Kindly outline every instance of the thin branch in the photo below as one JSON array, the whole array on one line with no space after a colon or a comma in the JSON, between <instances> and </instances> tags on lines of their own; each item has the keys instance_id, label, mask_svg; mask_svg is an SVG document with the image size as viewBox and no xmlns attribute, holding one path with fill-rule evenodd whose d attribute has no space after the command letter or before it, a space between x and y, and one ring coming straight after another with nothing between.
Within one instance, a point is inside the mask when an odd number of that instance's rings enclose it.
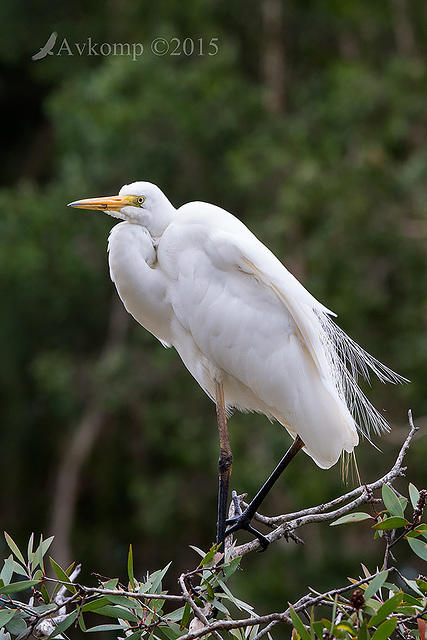
<instances>
[{"instance_id":1,"label":"thin branch","mask_svg":"<svg viewBox=\"0 0 427 640\"><path fill-rule=\"evenodd\" d=\"M289 616L284 613L274 613L263 616L256 616L244 619L236 620L220 620L210 624L202 629L189 632L180 638L180 640L192 640L220 630L226 630L249 627L260 624L268 623L272 621L284 622L291 625L292 622Z\"/></svg>"},{"instance_id":2,"label":"thin branch","mask_svg":"<svg viewBox=\"0 0 427 640\"><path fill-rule=\"evenodd\" d=\"M410 431L401 448L392 469L384 476L372 484L359 486L349 492L338 497L326 503L295 512L271 517L267 517L257 513L254 517L260 522L268 526L282 524L308 515L322 513L342 504L362 494L366 487L373 489L379 488L384 484L393 480L400 474L399 471L403 471L402 467L402 463L405 456L415 434L419 428L414 426L412 414L411 410L408 410L408 416ZM242 501L242 506L247 507L247 503Z\"/></svg>"},{"instance_id":3,"label":"thin branch","mask_svg":"<svg viewBox=\"0 0 427 640\"><path fill-rule=\"evenodd\" d=\"M168 621L146 605L145 600L164 600L177 603L187 603L194 615L188 632L180 640L193 640L209 635L221 640L220 631L227 631L263 625L253 640L258 640L267 635L276 624L283 623L291 626L290 605L286 610L261 616L254 615L238 620L225 619L208 621L209 608L215 606L206 601L204 608L197 605L198 599L193 596L192 576L199 576L203 570L200 566L195 570L182 574L178 580L182 594L141 593L119 589L107 589L99 587L87 587L74 582L80 572L79 565L70 576L69 582L47 577L43 579L62 586L54 599L55 607L40 614L33 610L31 605L16 602L16 606L29 614L29 633L35 637L46 638L53 632L58 624L65 618L67 609L72 604L78 608L85 602L92 602L100 596L125 596L141 601L142 606L153 614L154 626ZM359 505L373 501L373 491L385 484L391 484L398 477L404 474L403 460L417 429L414 425L411 412L408 412L410 431L400 450L392 469L380 479L370 484L355 489L327 503L297 512L273 518L267 518L258 514L258 519L275 529L267 536L271 542L287 536L297 538L293 530L313 522L327 522L348 513ZM340 612L346 615L355 608L343 594L368 583L381 572L376 573L344 586L322 593L317 592L312 588L292 606L295 611L305 616L313 606L319 605L331 607L337 604ZM228 561L258 548L260 543L256 540L246 544L228 549ZM419 523L427 498L427 491L421 490L418 502L415 507L413 521L415 526ZM416 619L426 615L426 608L412 616L398 612L398 625L416 624ZM391 537L385 539L387 543L384 561L384 569L392 555L389 549L403 536ZM66 587L71 583L75 586L77 592L66 597ZM222 568L218 565L210 568L213 573L219 572ZM399 570L392 566L388 571L394 571L400 576ZM15 601L9 600L6 605L15 604Z\"/></svg>"},{"instance_id":4,"label":"thin branch","mask_svg":"<svg viewBox=\"0 0 427 640\"><path fill-rule=\"evenodd\" d=\"M196 604L190 594L186 584L186 581L188 577L186 574L181 574L178 580L180 585L181 589L186 601L194 613L197 619L203 624L205 629L208 625L209 627L209 622L203 612ZM219 634L216 630L211 630L212 633L217 639L222 640L221 636ZM190 633L196 633L196 631L192 631Z\"/></svg>"},{"instance_id":5,"label":"thin branch","mask_svg":"<svg viewBox=\"0 0 427 640\"><path fill-rule=\"evenodd\" d=\"M78 583L74 583L74 586L80 591L87 594L91 594L108 595L132 597L138 599L144 599L176 601L184 602L187 599L182 595L147 593L141 593L117 589L108 589L93 587L87 587ZM61 581L55 578L44 577L44 580L65 585L70 584L67 582Z\"/></svg>"},{"instance_id":6,"label":"thin branch","mask_svg":"<svg viewBox=\"0 0 427 640\"><path fill-rule=\"evenodd\" d=\"M184 595L161 594L151 593L142 593L113 589L106 589L91 587L86 587L77 583L75 587L87 594L112 595L115 595L131 597L138 599L177 601L182 602L186 600Z\"/></svg>"},{"instance_id":7,"label":"thin branch","mask_svg":"<svg viewBox=\"0 0 427 640\"><path fill-rule=\"evenodd\" d=\"M261 616L254 616L249 618L237 620L220 620L209 624L202 629L193 631L181 637L180 640L193 640L218 630L225 630L241 628L275 622L273 623L282 622L291 625L293 624L289 614L290 608L283 612L278 612ZM379 571L374 574L359 581L336 589L331 590L313 598L308 594L299 600L293 607L297 613L313 606L347 591L352 590L374 579L381 572ZM390 571L394 570L391 567Z\"/></svg>"},{"instance_id":8,"label":"thin branch","mask_svg":"<svg viewBox=\"0 0 427 640\"><path fill-rule=\"evenodd\" d=\"M371 501L373 491L380 488L386 483L391 483L398 477L404 474L406 468L402 464L406 453L418 428L414 426L411 413L408 411L410 427L410 431L401 448L392 469L380 479L372 483L357 488L327 503L291 514L287 514L271 518L267 518L258 514L258 519L268 525L277 527L266 537L271 543L289 534L295 529L311 523L326 522L345 515L357 507ZM244 555L260 548L259 540L254 540L236 547L231 554L231 558ZM337 510L329 511L331 507L346 503L350 498L355 498Z\"/></svg>"}]
</instances>

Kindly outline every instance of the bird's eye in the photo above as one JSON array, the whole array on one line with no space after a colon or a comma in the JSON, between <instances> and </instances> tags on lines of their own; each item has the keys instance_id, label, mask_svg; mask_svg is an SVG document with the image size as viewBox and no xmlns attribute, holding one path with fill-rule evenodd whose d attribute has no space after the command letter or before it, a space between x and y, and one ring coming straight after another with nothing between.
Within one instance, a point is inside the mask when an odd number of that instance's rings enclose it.
<instances>
[{"instance_id":1,"label":"bird's eye","mask_svg":"<svg viewBox=\"0 0 427 640\"><path fill-rule=\"evenodd\" d=\"M140 206L141 205L145 202L145 198L144 196L139 196L141 197L138 197L137 202Z\"/></svg>"}]
</instances>

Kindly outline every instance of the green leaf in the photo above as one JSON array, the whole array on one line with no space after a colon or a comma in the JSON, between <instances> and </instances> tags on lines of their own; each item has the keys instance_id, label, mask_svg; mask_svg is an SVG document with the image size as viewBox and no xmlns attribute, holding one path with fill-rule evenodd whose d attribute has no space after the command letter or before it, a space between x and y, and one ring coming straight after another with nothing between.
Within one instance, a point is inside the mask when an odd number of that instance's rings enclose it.
<instances>
[{"instance_id":1,"label":"green leaf","mask_svg":"<svg viewBox=\"0 0 427 640\"><path fill-rule=\"evenodd\" d=\"M421 558L426 561L427 561L427 543L423 541L416 538L409 538L407 541L413 551Z\"/></svg>"},{"instance_id":2,"label":"green leaf","mask_svg":"<svg viewBox=\"0 0 427 640\"><path fill-rule=\"evenodd\" d=\"M73 624L79 614L78 609L72 612L61 622L58 625L50 635L49 638L53 638L59 635Z\"/></svg>"},{"instance_id":3,"label":"green leaf","mask_svg":"<svg viewBox=\"0 0 427 640\"><path fill-rule=\"evenodd\" d=\"M34 534L35 533L31 533L28 543L27 548L27 553L28 563L30 563L33 552Z\"/></svg>"},{"instance_id":4,"label":"green leaf","mask_svg":"<svg viewBox=\"0 0 427 640\"><path fill-rule=\"evenodd\" d=\"M22 612L16 613L13 617L6 625L7 631L13 635L17 636L21 636L21 634L26 634L27 630L27 625L21 613Z\"/></svg>"},{"instance_id":5,"label":"green leaf","mask_svg":"<svg viewBox=\"0 0 427 640\"><path fill-rule=\"evenodd\" d=\"M162 634L169 640L175 640L181 636L182 635L180 632L179 627L175 624L172 623L169 627L162 627Z\"/></svg>"},{"instance_id":6,"label":"green leaf","mask_svg":"<svg viewBox=\"0 0 427 640\"><path fill-rule=\"evenodd\" d=\"M222 569L223 577L223 581L227 581L232 574L237 570L240 564L241 560L241 556L238 556L235 558Z\"/></svg>"},{"instance_id":7,"label":"green leaf","mask_svg":"<svg viewBox=\"0 0 427 640\"><path fill-rule=\"evenodd\" d=\"M28 573L28 571L17 562L16 561L12 559L11 565L13 569L14 573L16 573L22 576L27 577L29 578Z\"/></svg>"},{"instance_id":8,"label":"green leaf","mask_svg":"<svg viewBox=\"0 0 427 640\"><path fill-rule=\"evenodd\" d=\"M208 552L202 559L200 563L201 566L206 566L211 564L217 551L218 551L218 546L214 544Z\"/></svg>"},{"instance_id":9,"label":"green leaf","mask_svg":"<svg viewBox=\"0 0 427 640\"><path fill-rule=\"evenodd\" d=\"M223 613L227 615L229 615L229 611L228 610L222 602L217 598L213 600L212 605L217 609ZM220 596L220 594L216 594L219 596Z\"/></svg>"},{"instance_id":10,"label":"green leaf","mask_svg":"<svg viewBox=\"0 0 427 640\"><path fill-rule=\"evenodd\" d=\"M41 569L37 569L34 573L33 578L31 579L38 580L42 580L43 576L43 573Z\"/></svg>"},{"instance_id":11,"label":"green leaf","mask_svg":"<svg viewBox=\"0 0 427 640\"><path fill-rule=\"evenodd\" d=\"M46 604L35 606L32 607L32 610L36 613L45 613L54 609L58 606L57 605L53 603L49 603L51 604Z\"/></svg>"},{"instance_id":12,"label":"green leaf","mask_svg":"<svg viewBox=\"0 0 427 640\"><path fill-rule=\"evenodd\" d=\"M148 592L152 592L152 576L149 576L146 581L141 584L140 585L137 591L138 594L143 594Z\"/></svg>"},{"instance_id":13,"label":"green leaf","mask_svg":"<svg viewBox=\"0 0 427 640\"><path fill-rule=\"evenodd\" d=\"M43 556L42 550L43 546L43 537L41 534L39 546L35 553L35 557L37 560L37 564L44 573Z\"/></svg>"},{"instance_id":14,"label":"green leaf","mask_svg":"<svg viewBox=\"0 0 427 640\"><path fill-rule=\"evenodd\" d=\"M42 584L41 587L41 592L43 599L46 604L50 603L50 598L46 587L45 584Z\"/></svg>"},{"instance_id":15,"label":"green leaf","mask_svg":"<svg viewBox=\"0 0 427 640\"><path fill-rule=\"evenodd\" d=\"M152 589L154 593L157 593L158 588L161 586L161 583L164 576L168 570L171 565L171 561L161 570L159 570L153 573L150 577L152 580L152 585L151 589Z\"/></svg>"},{"instance_id":16,"label":"green leaf","mask_svg":"<svg viewBox=\"0 0 427 640\"><path fill-rule=\"evenodd\" d=\"M408 504L408 500L406 497L402 496L400 497L398 497L399 502L400 502L403 513L404 513Z\"/></svg>"},{"instance_id":17,"label":"green leaf","mask_svg":"<svg viewBox=\"0 0 427 640\"><path fill-rule=\"evenodd\" d=\"M350 523L364 521L362 520L372 519L372 516L366 513L362 512L356 512L341 517L334 521L328 526L333 526Z\"/></svg>"},{"instance_id":18,"label":"green leaf","mask_svg":"<svg viewBox=\"0 0 427 640\"><path fill-rule=\"evenodd\" d=\"M111 617L119 618L125 620L133 622L138 622L137 616L132 612L124 608L119 606L106 605L102 607L95 610L95 613Z\"/></svg>"},{"instance_id":19,"label":"green leaf","mask_svg":"<svg viewBox=\"0 0 427 640\"><path fill-rule=\"evenodd\" d=\"M305 626L300 618L291 605L290 605L289 609L292 622L297 632L302 640L311 640L311 637Z\"/></svg>"},{"instance_id":20,"label":"green leaf","mask_svg":"<svg viewBox=\"0 0 427 640\"><path fill-rule=\"evenodd\" d=\"M135 590L134 570L133 561L133 557L132 544L129 545L128 560L127 566L129 582L131 586L132 589Z\"/></svg>"},{"instance_id":21,"label":"green leaf","mask_svg":"<svg viewBox=\"0 0 427 640\"><path fill-rule=\"evenodd\" d=\"M84 619L83 614L80 612L78 619L79 626L82 631L86 633L87 629Z\"/></svg>"},{"instance_id":22,"label":"green leaf","mask_svg":"<svg viewBox=\"0 0 427 640\"><path fill-rule=\"evenodd\" d=\"M191 613L191 609L188 603L186 603L184 607L182 618L180 622L180 629L181 631L187 627L188 625Z\"/></svg>"},{"instance_id":23,"label":"green leaf","mask_svg":"<svg viewBox=\"0 0 427 640\"><path fill-rule=\"evenodd\" d=\"M104 606L109 604L109 602L106 597L100 597L99 599L89 602L88 602L81 607L81 611L84 612L95 611L100 608Z\"/></svg>"},{"instance_id":24,"label":"green leaf","mask_svg":"<svg viewBox=\"0 0 427 640\"><path fill-rule=\"evenodd\" d=\"M369 622L370 627L374 626L376 627L392 613L393 613L400 604L403 598L403 592L399 592L384 602L378 610L375 616L373 616Z\"/></svg>"},{"instance_id":25,"label":"green leaf","mask_svg":"<svg viewBox=\"0 0 427 640\"><path fill-rule=\"evenodd\" d=\"M50 562L53 569L57 577L71 593L76 594L77 592L75 587L69 580L69 578L66 573L55 560L51 557L49 557Z\"/></svg>"},{"instance_id":26,"label":"green leaf","mask_svg":"<svg viewBox=\"0 0 427 640\"><path fill-rule=\"evenodd\" d=\"M27 580L25 581L20 581L9 584L0 588L0 594L7 594L16 593L27 589L36 585L40 583L40 580Z\"/></svg>"},{"instance_id":27,"label":"green leaf","mask_svg":"<svg viewBox=\"0 0 427 640\"><path fill-rule=\"evenodd\" d=\"M206 583L206 592L209 599L214 599L214 591L212 587L209 583Z\"/></svg>"},{"instance_id":28,"label":"green leaf","mask_svg":"<svg viewBox=\"0 0 427 640\"><path fill-rule=\"evenodd\" d=\"M353 637L357 636L357 632L355 628L351 623L351 622L347 620L342 622L337 625L336 624L336 629L339 629L340 631L344 631L348 633Z\"/></svg>"},{"instance_id":29,"label":"green leaf","mask_svg":"<svg viewBox=\"0 0 427 640\"><path fill-rule=\"evenodd\" d=\"M412 605L423 608L421 603L420 600L411 595L407 593L403 593L403 603Z\"/></svg>"},{"instance_id":30,"label":"green leaf","mask_svg":"<svg viewBox=\"0 0 427 640\"><path fill-rule=\"evenodd\" d=\"M382 623L377 629L372 636L372 640L385 640L390 637L390 636L394 631L396 627L397 622L397 618L391 618Z\"/></svg>"},{"instance_id":31,"label":"green leaf","mask_svg":"<svg viewBox=\"0 0 427 640\"><path fill-rule=\"evenodd\" d=\"M12 610L1 610L0 613L0 628L4 626L12 619L16 612L16 609Z\"/></svg>"},{"instance_id":32,"label":"green leaf","mask_svg":"<svg viewBox=\"0 0 427 640\"><path fill-rule=\"evenodd\" d=\"M33 568L38 564L44 571L43 562L43 558L48 550L55 536L51 536L44 541L42 535L41 537L39 545L35 551L32 555L32 562Z\"/></svg>"},{"instance_id":33,"label":"green leaf","mask_svg":"<svg viewBox=\"0 0 427 640\"><path fill-rule=\"evenodd\" d=\"M338 595L335 595L333 607L332 612L332 616L331 618L332 624L335 624L336 616L336 612L338 600Z\"/></svg>"},{"instance_id":34,"label":"green leaf","mask_svg":"<svg viewBox=\"0 0 427 640\"><path fill-rule=\"evenodd\" d=\"M107 624L103 625L99 625L91 628L87 630L88 632L109 631L119 630L123 630L122 626L118 624Z\"/></svg>"},{"instance_id":35,"label":"green leaf","mask_svg":"<svg viewBox=\"0 0 427 640\"><path fill-rule=\"evenodd\" d=\"M373 596L382 586L386 580L388 575L388 569L379 573L368 585L364 593L365 600L367 600Z\"/></svg>"},{"instance_id":36,"label":"green leaf","mask_svg":"<svg viewBox=\"0 0 427 640\"><path fill-rule=\"evenodd\" d=\"M419 498L419 491L414 484L410 483L409 486L409 494L411 502L412 505L414 509L416 508Z\"/></svg>"},{"instance_id":37,"label":"green leaf","mask_svg":"<svg viewBox=\"0 0 427 640\"><path fill-rule=\"evenodd\" d=\"M418 607L416 608L412 606L408 606L402 605L396 609L396 614L401 614L410 616L419 614L422 608Z\"/></svg>"},{"instance_id":38,"label":"green leaf","mask_svg":"<svg viewBox=\"0 0 427 640\"><path fill-rule=\"evenodd\" d=\"M113 604L119 605L129 609L134 609L139 606L137 601L133 600L127 596L113 595L106 594L105 599L109 602Z\"/></svg>"},{"instance_id":39,"label":"green leaf","mask_svg":"<svg viewBox=\"0 0 427 640\"><path fill-rule=\"evenodd\" d=\"M407 585L416 593L421 596L423 596L423 594L421 590L419 588L415 580L413 580L405 578L403 575L401 576Z\"/></svg>"},{"instance_id":40,"label":"green leaf","mask_svg":"<svg viewBox=\"0 0 427 640\"><path fill-rule=\"evenodd\" d=\"M311 624L311 628L319 640L323 640L323 634L324 628L322 622L320 621L314 622L316 621L312 621Z\"/></svg>"},{"instance_id":41,"label":"green leaf","mask_svg":"<svg viewBox=\"0 0 427 640\"><path fill-rule=\"evenodd\" d=\"M4 585L8 585L10 582L12 578L14 571L14 561L12 553L8 558L4 560L4 565L0 574L0 578L2 579Z\"/></svg>"},{"instance_id":42,"label":"green leaf","mask_svg":"<svg viewBox=\"0 0 427 640\"><path fill-rule=\"evenodd\" d=\"M386 581L383 586L386 588L394 593L396 593L401 590L401 589L394 584L390 582Z\"/></svg>"},{"instance_id":43,"label":"green leaf","mask_svg":"<svg viewBox=\"0 0 427 640\"><path fill-rule=\"evenodd\" d=\"M420 589L425 593L427 593L427 583L425 580L421 579L416 579L416 583L419 588Z\"/></svg>"},{"instance_id":44,"label":"green leaf","mask_svg":"<svg viewBox=\"0 0 427 640\"><path fill-rule=\"evenodd\" d=\"M119 581L118 578L114 578L109 580L104 583L101 584L103 584L103 588L108 589L114 589L116 588Z\"/></svg>"},{"instance_id":45,"label":"green leaf","mask_svg":"<svg viewBox=\"0 0 427 640\"><path fill-rule=\"evenodd\" d=\"M222 597L230 600L237 608L242 609L250 613L254 612L253 611L253 606L249 604L244 602L233 595L233 594L224 583L223 581L219 580L219 584L225 593L221 594L217 594L218 597Z\"/></svg>"},{"instance_id":46,"label":"green leaf","mask_svg":"<svg viewBox=\"0 0 427 640\"><path fill-rule=\"evenodd\" d=\"M364 610L366 614L371 616L376 615L376 614L378 610L381 605L381 602L373 598L369 598L366 602L365 605Z\"/></svg>"},{"instance_id":47,"label":"green leaf","mask_svg":"<svg viewBox=\"0 0 427 640\"><path fill-rule=\"evenodd\" d=\"M401 502L400 502L398 497L392 488L385 483L382 487L382 498L387 510L394 516L401 517L403 518L404 513Z\"/></svg>"},{"instance_id":48,"label":"green leaf","mask_svg":"<svg viewBox=\"0 0 427 640\"><path fill-rule=\"evenodd\" d=\"M182 618L184 611L184 607L180 607L172 612L165 614L165 619L172 622L180 622Z\"/></svg>"},{"instance_id":49,"label":"green leaf","mask_svg":"<svg viewBox=\"0 0 427 640\"><path fill-rule=\"evenodd\" d=\"M7 544L11 550L21 563L25 565L25 561L23 556L17 545L6 531L4 531L4 534Z\"/></svg>"},{"instance_id":50,"label":"green leaf","mask_svg":"<svg viewBox=\"0 0 427 640\"><path fill-rule=\"evenodd\" d=\"M400 528L408 525L409 523L405 518L401 517L391 516L393 517L389 517L374 525L373 524L373 528L377 530L388 530Z\"/></svg>"},{"instance_id":51,"label":"green leaf","mask_svg":"<svg viewBox=\"0 0 427 640\"><path fill-rule=\"evenodd\" d=\"M370 635L368 630L366 621L364 621L360 628L359 633L358 640L370 640Z\"/></svg>"}]
</instances>

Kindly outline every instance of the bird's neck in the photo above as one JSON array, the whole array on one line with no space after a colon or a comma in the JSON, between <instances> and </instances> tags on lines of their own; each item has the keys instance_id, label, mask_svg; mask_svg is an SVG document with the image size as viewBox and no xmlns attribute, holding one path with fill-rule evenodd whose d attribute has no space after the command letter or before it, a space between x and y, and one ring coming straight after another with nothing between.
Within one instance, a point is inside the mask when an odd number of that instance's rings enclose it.
<instances>
[{"instance_id":1,"label":"bird's neck","mask_svg":"<svg viewBox=\"0 0 427 640\"><path fill-rule=\"evenodd\" d=\"M152 237L156 245L166 229L172 222L176 214L176 210L165 196L165 200L152 217L147 225L147 229Z\"/></svg>"}]
</instances>

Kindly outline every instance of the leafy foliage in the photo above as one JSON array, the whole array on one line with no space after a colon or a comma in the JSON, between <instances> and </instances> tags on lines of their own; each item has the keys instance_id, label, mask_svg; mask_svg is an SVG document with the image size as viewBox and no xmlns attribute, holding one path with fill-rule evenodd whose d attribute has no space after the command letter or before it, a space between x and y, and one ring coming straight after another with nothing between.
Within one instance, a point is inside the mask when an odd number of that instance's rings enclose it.
<instances>
[{"instance_id":1,"label":"leafy foliage","mask_svg":"<svg viewBox=\"0 0 427 640\"><path fill-rule=\"evenodd\" d=\"M349 585L320 594L313 589L283 612L264 617L257 615L252 606L244 602L233 593L227 584L241 564L241 557L233 556L235 545L230 546L224 558L215 545L206 553L194 546L194 551L202 557L196 568L183 574L179 581L181 593L172 595L163 589L162 582L171 564L138 580L134 574L132 545L129 549L127 568L128 581L125 585L117 579L100 579L98 587L90 588L75 582L74 565L65 570L50 558L56 579L49 578L45 572L43 559L52 541L41 539L37 549L33 551L33 535L29 539L27 560L13 540L6 532L5 537L12 554L5 559L0 578L0 624L3 639L24 638L33 632L37 637L64 638L76 626L86 633L113 632L115 638L159 640L202 637L218 631L241 640L254 640L273 621L292 625L292 640L324 640L325 636L342 640L386 640L396 632L407 639L422 640L419 629L424 630L427 613L427 580L421 575L416 579L407 579L397 566L387 567L386 562L391 548L398 542L406 542L415 554L427 562L427 526L421 519L426 500L427 490L420 491L411 483L408 488L412 503L411 522L403 518L410 502L385 483L382 487L383 509L375 514L374 537L386 536L386 553L382 570L371 573L362 563L363 577L349 579ZM341 518L332 524L357 523L362 521L361 512ZM28 590L33 594L27 603L21 598ZM390 526L380 528L385 522Z\"/></svg>"},{"instance_id":2,"label":"leafy foliage","mask_svg":"<svg viewBox=\"0 0 427 640\"><path fill-rule=\"evenodd\" d=\"M427 158L426 149L425 0L366 3L311 0L279 2L284 16L272 39L265 33L264 2L201 1L149 3L113 0L101 8L94 0L20 2L3 0L1 54L5 90L1 94L5 141L1 169L0 287L3 303L0 318L0 400L2 408L1 451L6 452L0 506L3 526L22 542L33 529L57 534L50 553L62 567L81 557L84 566L115 575L125 566L128 550L123 540L134 540L135 576L162 565L165 549L176 560L164 578L169 589L191 562L188 540L206 549L214 536L217 444L213 408L174 355L126 318L120 330L113 287L108 278L105 250L111 219L66 209L65 203L80 197L112 193L131 179L149 179L161 186L175 205L198 198L220 204L239 216L316 296L339 314L339 325L376 356L413 381L397 389L376 385L368 392L375 405L386 410L394 432L380 442L386 467L407 406L426 416L427 334L419 329L425 325L427 278L426 242ZM310 554L277 546L250 575L235 574L234 580L242 596L261 610L279 609L316 576L322 590L352 572L360 556L375 567L376 557L368 520L358 525L318 528L306 535ZM30 59L54 30L71 42L151 42L154 37L219 36L219 54L213 57L143 56L140 61L102 56L50 56L36 63ZM287 444L285 433L259 416L233 416L233 487L253 496ZM269 508L293 510L322 501L341 490L339 469L324 473L302 458L272 496ZM71 500L60 495L59 475L77 467L74 453L82 425L95 414L99 431L83 457ZM285 71L276 88L287 94L282 110L269 109L266 64L276 37ZM363 483L378 465L377 455L366 442L357 451ZM425 482L426 439L411 453L414 484ZM65 506L71 509L67 536L48 514ZM403 563L416 572L423 561L407 543L401 550ZM118 325L121 338L104 358L104 350ZM421 551L419 535L412 543Z\"/></svg>"}]
</instances>

